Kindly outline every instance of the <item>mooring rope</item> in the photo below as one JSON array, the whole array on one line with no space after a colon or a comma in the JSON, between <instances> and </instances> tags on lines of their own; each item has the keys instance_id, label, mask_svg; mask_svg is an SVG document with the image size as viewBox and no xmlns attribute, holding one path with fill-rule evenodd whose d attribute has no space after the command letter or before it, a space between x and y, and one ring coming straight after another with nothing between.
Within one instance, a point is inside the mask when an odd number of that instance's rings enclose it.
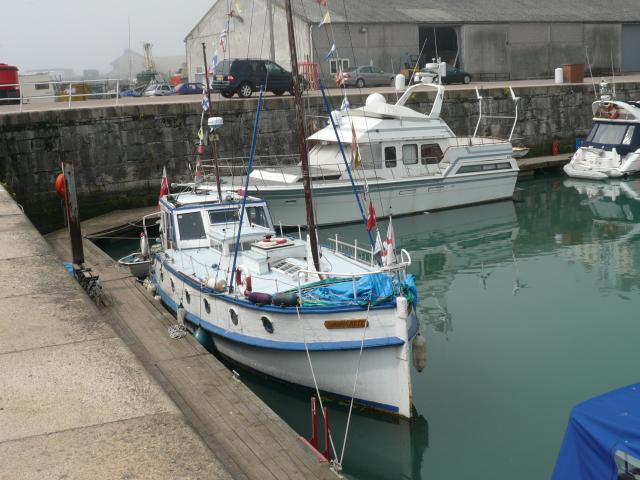
<instances>
[{"instance_id":1,"label":"mooring rope","mask_svg":"<svg viewBox=\"0 0 640 480\"><path fill-rule=\"evenodd\" d=\"M304 326L302 322L299 310L299 306L296 306L296 310L298 318L300 322L305 348L306 353L311 371L314 384L317 396L319 401L322 414L324 419L325 416L324 411L324 407L320 393L317 381L313 367L304 330ZM337 452L333 440L330 429L329 430L329 438L330 442L335 458L337 458Z\"/></svg>"},{"instance_id":2,"label":"mooring rope","mask_svg":"<svg viewBox=\"0 0 640 480\"><path fill-rule=\"evenodd\" d=\"M338 473L342 468L342 464L346 448L346 444L347 440L356 392L361 360L364 348L364 343L369 317L371 302L367 303L367 313L361 341L357 366L354 381L350 404L340 457L339 462L337 453L330 430L329 431L329 439L334 455L334 459L331 463ZM301 326L306 353L311 371L316 393L318 397L322 413L324 419L324 407L312 363L303 327L298 305L296 307L297 313Z\"/></svg>"}]
</instances>

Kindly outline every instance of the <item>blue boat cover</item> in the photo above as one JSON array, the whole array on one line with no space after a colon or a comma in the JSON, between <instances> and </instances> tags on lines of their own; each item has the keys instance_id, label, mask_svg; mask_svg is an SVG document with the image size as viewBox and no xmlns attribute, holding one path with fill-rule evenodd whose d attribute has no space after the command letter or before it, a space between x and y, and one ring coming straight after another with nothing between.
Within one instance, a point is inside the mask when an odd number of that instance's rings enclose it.
<instances>
[{"instance_id":1,"label":"blue boat cover","mask_svg":"<svg viewBox=\"0 0 640 480\"><path fill-rule=\"evenodd\" d=\"M579 404L573 408L552 476L552 480L613 480L618 478L618 470L615 460L615 451L622 451L640 460L640 384L633 384L596 397Z\"/></svg>"},{"instance_id":2,"label":"blue boat cover","mask_svg":"<svg viewBox=\"0 0 640 480\"><path fill-rule=\"evenodd\" d=\"M370 302L374 305L378 305L394 298L394 291L392 281L388 275L380 273L369 275L365 275L357 279L355 283L356 295L354 299L354 288L352 280L339 281L321 285L302 291L302 295L301 302L303 306L322 305L337 305L352 304L365 305Z\"/></svg>"}]
</instances>

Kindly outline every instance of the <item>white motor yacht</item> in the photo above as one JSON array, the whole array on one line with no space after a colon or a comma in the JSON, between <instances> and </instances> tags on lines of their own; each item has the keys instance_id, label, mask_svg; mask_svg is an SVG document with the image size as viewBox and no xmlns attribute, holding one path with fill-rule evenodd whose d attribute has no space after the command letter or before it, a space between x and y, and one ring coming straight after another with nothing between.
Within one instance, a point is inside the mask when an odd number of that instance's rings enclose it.
<instances>
[{"instance_id":1,"label":"white motor yacht","mask_svg":"<svg viewBox=\"0 0 640 480\"><path fill-rule=\"evenodd\" d=\"M377 217L431 211L512 198L518 173L510 141L476 136L457 137L440 115L444 93L443 85L427 84L437 90L432 110L425 115L404 105L415 89L426 86L418 83L410 87L395 104L388 103L381 94L374 93L368 97L363 107L332 112L334 127L332 123L308 137L310 172L312 182L317 225L324 225L354 222L363 219L357 203L352 201L354 188L350 176L359 192L367 191ZM290 226L306 224L302 172L297 165L286 167L264 167L254 169L251 174L250 192L268 202L275 222Z\"/></svg>"},{"instance_id":2,"label":"white motor yacht","mask_svg":"<svg viewBox=\"0 0 640 480\"><path fill-rule=\"evenodd\" d=\"M640 102L615 100L606 83L602 82L600 86L601 98L592 104L593 118L594 123L592 129L580 148L576 151L569 163L564 166L564 171L571 177L598 180L631 176L640 172L640 127Z\"/></svg>"}]
</instances>

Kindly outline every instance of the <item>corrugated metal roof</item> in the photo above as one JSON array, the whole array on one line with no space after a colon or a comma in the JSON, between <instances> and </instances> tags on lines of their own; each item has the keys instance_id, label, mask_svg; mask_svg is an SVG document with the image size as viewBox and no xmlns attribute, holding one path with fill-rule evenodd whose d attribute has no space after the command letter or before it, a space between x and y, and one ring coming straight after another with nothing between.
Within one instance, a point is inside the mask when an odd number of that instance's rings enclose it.
<instances>
[{"instance_id":1,"label":"corrugated metal roof","mask_svg":"<svg viewBox=\"0 0 640 480\"><path fill-rule=\"evenodd\" d=\"M574 22L597 23L601 22L632 23L640 22L640 0L449 0L329 0L328 5L333 23L482 23L521 22ZM320 22L324 11L316 0L292 0L292 5L297 14L312 23Z\"/></svg>"}]
</instances>

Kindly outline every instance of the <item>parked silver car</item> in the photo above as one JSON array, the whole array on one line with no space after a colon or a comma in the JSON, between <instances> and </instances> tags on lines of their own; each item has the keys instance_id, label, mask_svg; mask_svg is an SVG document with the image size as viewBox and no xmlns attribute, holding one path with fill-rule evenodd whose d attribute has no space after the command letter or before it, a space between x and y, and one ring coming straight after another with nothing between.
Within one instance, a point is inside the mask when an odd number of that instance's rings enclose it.
<instances>
[{"instance_id":1,"label":"parked silver car","mask_svg":"<svg viewBox=\"0 0 640 480\"><path fill-rule=\"evenodd\" d=\"M160 83L156 84L152 84L147 87L141 96L161 96L172 95L174 92L173 88L171 85L164 83Z\"/></svg>"},{"instance_id":2,"label":"parked silver car","mask_svg":"<svg viewBox=\"0 0 640 480\"><path fill-rule=\"evenodd\" d=\"M344 83L345 86L355 86L359 88L374 86L390 86L394 79L394 75L390 73L385 72L379 68L374 66L360 66L343 73Z\"/></svg>"}]
</instances>

